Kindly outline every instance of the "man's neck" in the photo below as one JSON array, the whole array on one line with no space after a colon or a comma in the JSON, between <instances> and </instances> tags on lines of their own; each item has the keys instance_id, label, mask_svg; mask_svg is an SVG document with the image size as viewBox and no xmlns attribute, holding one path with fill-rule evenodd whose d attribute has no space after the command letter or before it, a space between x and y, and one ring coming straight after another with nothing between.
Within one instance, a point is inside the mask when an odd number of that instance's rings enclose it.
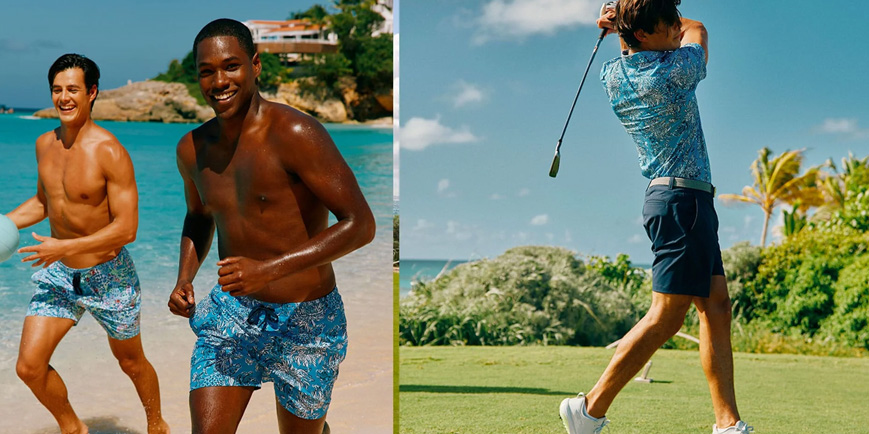
<instances>
[{"instance_id":1,"label":"man's neck","mask_svg":"<svg viewBox=\"0 0 869 434\"><path fill-rule=\"evenodd\" d=\"M68 122L70 123L61 122L59 137L65 148L69 149L76 143L77 139L82 133L87 131L93 124L92 120L89 115L88 118L82 123Z\"/></svg>"},{"instance_id":2,"label":"man's neck","mask_svg":"<svg viewBox=\"0 0 869 434\"><path fill-rule=\"evenodd\" d=\"M258 115L262 102L262 98L257 91L252 97L247 107L242 109L231 118L222 118L218 117L217 121L219 126L219 130L220 142L228 144L235 144L245 128L255 121Z\"/></svg>"}]
</instances>

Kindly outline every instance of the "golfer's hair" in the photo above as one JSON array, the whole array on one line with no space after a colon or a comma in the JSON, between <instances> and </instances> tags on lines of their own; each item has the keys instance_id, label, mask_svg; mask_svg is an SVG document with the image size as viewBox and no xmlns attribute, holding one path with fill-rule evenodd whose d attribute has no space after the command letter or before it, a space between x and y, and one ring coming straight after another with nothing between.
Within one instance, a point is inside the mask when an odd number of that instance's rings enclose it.
<instances>
[{"instance_id":1,"label":"golfer's hair","mask_svg":"<svg viewBox=\"0 0 869 434\"><path fill-rule=\"evenodd\" d=\"M222 36L228 36L236 38L240 46L251 59L256 53L255 47L250 29L244 24L235 20L226 18L222 18L213 21L204 26L196 36L193 45L193 57L196 58L197 54L197 48L200 42L208 38Z\"/></svg>"},{"instance_id":2,"label":"golfer's hair","mask_svg":"<svg viewBox=\"0 0 869 434\"><path fill-rule=\"evenodd\" d=\"M648 33L654 33L659 22L663 22L668 27L680 20L681 15L677 8L682 0L619 0L616 5L616 13L615 28L628 46L635 48L640 45L640 41L633 34L640 29Z\"/></svg>"},{"instance_id":3,"label":"golfer's hair","mask_svg":"<svg viewBox=\"0 0 869 434\"><path fill-rule=\"evenodd\" d=\"M77 68L81 69L84 75L86 90L88 93L95 85L97 88L97 96L99 92L99 85L100 71L96 63L92 60L82 55L78 54L69 53L61 56L52 64L48 72L48 80L50 90L53 86L53 82L55 77L58 73L68 69ZM91 104L92 109L96 99Z\"/></svg>"}]
</instances>

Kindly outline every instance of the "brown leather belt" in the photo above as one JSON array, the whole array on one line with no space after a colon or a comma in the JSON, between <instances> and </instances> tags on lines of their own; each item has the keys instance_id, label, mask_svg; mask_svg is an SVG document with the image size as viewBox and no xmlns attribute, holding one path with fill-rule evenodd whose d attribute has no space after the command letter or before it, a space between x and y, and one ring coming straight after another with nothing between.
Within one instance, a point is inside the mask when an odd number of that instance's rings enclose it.
<instances>
[{"instance_id":1,"label":"brown leather belt","mask_svg":"<svg viewBox=\"0 0 869 434\"><path fill-rule=\"evenodd\" d=\"M648 186L657 185L666 185L671 187L669 188L677 187L688 188L702 191L715 195L715 188L712 184L701 181L683 178L673 177L660 177L653 179Z\"/></svg>"}]
</instances>

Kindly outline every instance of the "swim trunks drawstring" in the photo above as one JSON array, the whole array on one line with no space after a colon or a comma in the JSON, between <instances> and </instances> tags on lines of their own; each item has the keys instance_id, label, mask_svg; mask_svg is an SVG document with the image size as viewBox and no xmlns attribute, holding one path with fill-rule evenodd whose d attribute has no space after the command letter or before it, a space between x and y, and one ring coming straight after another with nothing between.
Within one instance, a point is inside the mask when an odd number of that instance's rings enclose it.
<instances>
[{"instance_id":1,"label":"swim trunks drawstring","mask_svg":"<svg viewBox=\"0 0 869 434\"><path fill-rule=\"evenodd\" d=\"M248 324L259 326L261 330L274 332L279 331L280 327L279 318L273 308L263 305L259 305L252 310L247 319Z\"/></svg>"}]
</instances>

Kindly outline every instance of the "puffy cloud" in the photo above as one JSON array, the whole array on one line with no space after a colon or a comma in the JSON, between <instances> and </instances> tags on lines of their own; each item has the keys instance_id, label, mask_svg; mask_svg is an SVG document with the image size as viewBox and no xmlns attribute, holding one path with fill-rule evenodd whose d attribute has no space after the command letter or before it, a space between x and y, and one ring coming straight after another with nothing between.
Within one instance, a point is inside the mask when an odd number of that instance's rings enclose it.
<instances>
[{"instance_id":1,"label":"puffy cloud","mask_svg":"<svg viewBox=\"0 0 869 434\"><path fill-rule=\"evenodd\" d=\"M405 125L400 128L400 141L402 149L411 150L422 150L434 144L453 144L474 142L479 140L466 126L457 130L441 124L439 117L432 119L428 119L417 117L413 117L407 121Z\"/></svg>"},{"instance_id":2,"label":"puffy cloud","mask_svg":"<svg viewBox=\"0 0 869 434\"><path fill-rule=\"evenodd\" d=\"M482 14L478 20L479 31L474 35L473 42L477 44L481 44L493 39L522 39L528 36L538 34L552 35L560 29L582 25L594 25L600 10L600 2L587 0L493 0L483 5Z\"/></svg>"},{"instance_id":3,"label":"puffy cloud","mask_svg":"<svg viewBox=\"0 0 869 434\"><path fill-rule=\"evenodd\" d=\"M549 218L547 214L542 214L536 216L531 219L530 224L534 226L540 226L548 224Z\"/></svg>"},{"instance_id":4,"label":"puffy cloud","mask_svg":"<svg viewBox=\"0 0 869 434\"><path fill-rule=\"evenodd\" d=\"M472 103L481 102L484 96L483 93L476 85L468 83L462 80L460 80L457 85L458 89L458 93L452 98L454 107L458 108Z\"/></svg>"}]
</instances>

